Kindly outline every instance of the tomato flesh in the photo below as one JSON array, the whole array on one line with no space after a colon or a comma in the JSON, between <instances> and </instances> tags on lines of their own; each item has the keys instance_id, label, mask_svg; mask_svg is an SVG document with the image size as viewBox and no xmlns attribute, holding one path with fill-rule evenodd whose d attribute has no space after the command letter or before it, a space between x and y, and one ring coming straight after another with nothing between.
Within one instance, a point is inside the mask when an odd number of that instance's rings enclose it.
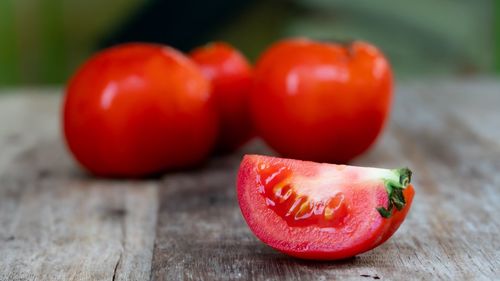
<instances>
[{"instance_id":1,"label":"tomato flesh","mask_svg":"<svg viewBox=\"0 0 500 281\"><path fill-rule=\"evenodd\" d=\"M293 172L286 167L269 167L264 164L258 166L259 184L258 192L264 196L266 204L270 209L274 210L276 214L283 218L290 227L316 225L324 227L335 226L343 222L348 213L343 192L337 192L332 197L318 200L315 200L306 195L300 194L294 189L293 185L289 180Z\"/></svg>"},{"instance_id":2,"label":"tomato flesh","mask_svg":"<svg viewBox=\"0 0 500 281\"><path fill-rule=\"evenodd\" d=\"M388 239L397 229L405 217L410 207L414 192L411 185L406 186L403 192L406 202L405 206L400 210L393 209L391 218L383 218L376 208L389 206L389 199L385 184L389 180L399 180L393 170L325 164L303 161L252 155L244 157L238 175L238 199L242 213L251 230L265 243L282 252L299 258L332 260L350 257L374 248Z\"/></svg>"}]
</instances>

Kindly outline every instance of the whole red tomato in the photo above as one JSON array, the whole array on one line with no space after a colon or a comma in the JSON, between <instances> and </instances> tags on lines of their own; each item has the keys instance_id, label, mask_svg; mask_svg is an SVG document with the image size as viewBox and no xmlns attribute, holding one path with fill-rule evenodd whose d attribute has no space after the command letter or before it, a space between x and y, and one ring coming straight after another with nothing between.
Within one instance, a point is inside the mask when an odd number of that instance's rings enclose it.
<instances>
[{"instance_id":1,"label":"whole red tomato","mask_svg":"<svg viewBox=\"0 0 500 281\"><path fill-rule=\"evenodd\" d=\"M68 84L64 103L63 124L65 137L70 150L78 161L91 172L104 176L121 176L132 177L148 175L170 169L191 166L205 159L212 149L217 133L217 116L210 98L210 83L192 61L180 53L171 48L159 45L135 43L122 45L108 49L94 56L81 67Z\"/></svg>"},{"instance_id":2,"label":"whole red tomato","mask_svg":"<svg viewBox=\"0 0 500 281\"><path fill-rule=\"evenodd\" d=\"M202 71L212 82L212 94L219 113L220 125L220 130L216 145L216 149L220 152L229 152L235 150L249 140L253 135L248 104L248 98L252 81L252 70L251 66L245 57L236 49L227 43L219 42L215 42L196 49L190 53L191 58L198 64Z\"/></svg>"},{"instance_id":3,"label":"whole red tomato","mask_svg":"<svg viewBox=\"0 0 500 281\"><path fill-rule=\"evenodd\" d=\"M255 80L251 98L251 108L254 124L261 137L275 150L286 157L323 162L344 163L361 154L371 146L380 132L388 115L392 98L393 79L390 66L380 51L372 45L362 42L354 42L347 45L301 39L289 39L274 44L258 60L255 71Z\"/></svg>"}]
</instances>

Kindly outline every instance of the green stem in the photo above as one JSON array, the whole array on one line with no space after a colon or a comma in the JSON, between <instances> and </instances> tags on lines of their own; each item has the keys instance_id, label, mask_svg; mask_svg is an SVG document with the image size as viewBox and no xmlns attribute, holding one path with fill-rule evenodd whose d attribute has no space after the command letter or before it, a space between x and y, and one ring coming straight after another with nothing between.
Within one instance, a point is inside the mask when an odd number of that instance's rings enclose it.
<instances>
[{"instance_id":1,"label":"green stem","mask_svg":"<svg viewBox=\"0 0 500 281\"><path fill-rule=\"evenodd\" d=\"M387 209L383 206L376 208L382 217L387 218L391 217L394 207L399 211L403 209L406 204L406 201L403 194L403 190L410 184L412 172L407 168L401 168L393 171L399 176L399 181L391 180L385 180L385 185L388 195L389 200Z\"/></svg>"}]
</instances>

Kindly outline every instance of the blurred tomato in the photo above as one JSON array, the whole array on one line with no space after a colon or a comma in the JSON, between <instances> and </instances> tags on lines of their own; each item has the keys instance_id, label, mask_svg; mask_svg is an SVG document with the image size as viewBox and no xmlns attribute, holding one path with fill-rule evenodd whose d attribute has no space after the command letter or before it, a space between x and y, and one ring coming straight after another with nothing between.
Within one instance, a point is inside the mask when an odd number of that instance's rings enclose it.
<instances>
[{"instance_id":1,"label":"blurred tomato","mask_svg":"<svg viewBox=\"0 0 500 281\"><path fill-rule=\"evenodd\" d=\"M104 176L121 176L132 177L148 175L170 169L192 166L205 159L212 149L217 133L217 117L210 99L210 87L209 82L194 63L185 56L171 48L158 45L136 43L123 45L108 49L94 56L81 67L68 84L64 103L63 124L65 137L70 150L78 161L91 172Z\"/></svg>"},{"instance_id":2,"label":"blurred tomato","mask_svg":"<svg viewBox=\"0 0 500 281\"><path fill-rule=\"evenodd\" d=\"M255 80L251 98L251 109L255 127L262 138L275 150L286 157L323 162L344 163L361 154L371 146L379 134L388 115L392 98L393 81L390 65L383 55L376 47L364 42L355 42L345 45L301 39L290 39L273 44L258 60L255 70Z\"/></svg>"},{"instance_id":3,"label":"blurred tomato","mask_svg":"<svg viewBox=\"0 0 500 281\"><path fill-rule=\"evenodd\" d=\"M217 142L216 149L220 152L229 152L234 150L241 146L250 139L253 135L248 105L248 97L252 80L252 71L251 66L245 57L237 50L229 44L221 42L215 42L196 49L190 53L192 58L200 67L202 71L212 82L212 94L218 110L220 122L220 130Z\"/></svg>"}]
</instances>

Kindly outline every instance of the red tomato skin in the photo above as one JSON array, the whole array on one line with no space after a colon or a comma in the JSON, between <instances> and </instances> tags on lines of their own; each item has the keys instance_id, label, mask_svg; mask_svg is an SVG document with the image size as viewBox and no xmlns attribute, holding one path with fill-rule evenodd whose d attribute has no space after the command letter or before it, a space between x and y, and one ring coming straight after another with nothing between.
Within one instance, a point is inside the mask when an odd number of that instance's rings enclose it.
<instances>
[{"instance_id":1,"label":"red tomato skin","mask_svg":"<svg viewBox=\"0 0 500 281\"><path fill-rule=\"evenodd\" d=\"M391 218L387 219L380 216L376 210L354 210L363 214L360 219L369 221L370 226L366 232L356 237L352 237L322 232L318 227L293 228L286 225L266 204L261 194L257 193L256 180L259 176L254 168L261 163L262 156L246 155L243 160L240 167L237 180L237 195L242 215L254 234L263 242L281 252L297 258L316 260L336 260L348 258L363 253L376 247L391 237L404 220L411 206L414 193L413 185L409 185L404 192L405 198L407 203L402 211L393 211ZM381 186L369 195L374 196L382 207L388 203L385 187ZM354 198L353 206L361 206L367 198L359 193ZM312 166L306 167L311 163L305 163L306 174L313 175L314 171ZM353 228L360 222L354 220Z\"/></svg>"},{"instance_id":2,"label":"red tomato skin","mask_svg":"<svg viewBox=\"0 0 500 281\"><path fill-rule=\"evenodd\" d=\"M390 65L379 50L365 42L354 42L346 46L332 43L317 42L306 39L288 39L275 44L262 54L255 67L254 82L250 99L252 116L257 133L275 150L284 157L320 162L345 163L366 151L375 141L382 129L388 115L392 98L393 79Z\"/></svg>"},{"instance_id":3,"label":"red tomato skin","mask_svg":"<svg viewBox=\"0 0 500 281\"><path fill-rule=\"evenodd\" d=\"M249 62L239 51L229 44L222 42L214 42L193 50L189 56L198 64L204 74L212 83L212 93L219 115L219 119L220 129L218 138L216 142L216 150L219 152L230 152L235 150L250 140L254 135L249 110L249 94L252 83L252 68Z\"/></svg>"},{"instance_id":4,"label":"red tomato skin","mask_svg":"<svg viewBox=\"0 0 500 281\"><path fill-rule=\"evenodd\" d=\"M213 146L217 132L217 117L210 96L210 84L192 61L174 49L164 46L141 43L131 43L110 48L99 53L90 59L77 71L68 84L63 105L63 129L67 145L77 161L89 171L100 176L123 177L141 177L173 169L189 167L198 164L206 158Z\"/></svg>"},{"instance_id":5,"label":"red tomato skin","mask_svg":"<svg viewBox=\"0 0 500 281\"><path fill-rule=\"evenodd\" d=\"M393 215L385 220L390 220L388 223L389 226L387 227L382 236L375 244L372 248L374 248L382 244L386 241L395 233L402 223L406 217L411 207L415 193L413 185L408 186L403 192L403 194L407 202L406 207L402 210L397 212L393 212Z\"/></svg>"}]
</instances>

